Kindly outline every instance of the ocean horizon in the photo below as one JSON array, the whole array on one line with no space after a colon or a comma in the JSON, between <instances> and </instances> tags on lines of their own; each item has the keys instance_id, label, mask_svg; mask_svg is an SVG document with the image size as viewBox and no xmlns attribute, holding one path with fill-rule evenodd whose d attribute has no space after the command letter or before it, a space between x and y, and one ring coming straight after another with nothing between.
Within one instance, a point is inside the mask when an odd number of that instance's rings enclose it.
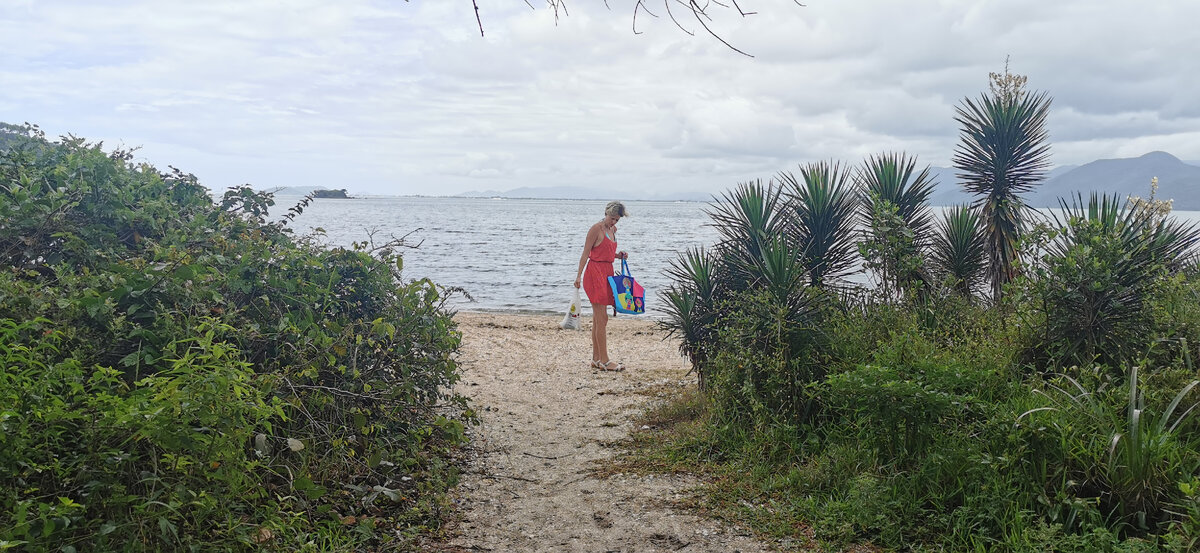
<instances>
[{"instance_id":1,"label":"ocean horizon","mask_svg":"<svg viewBox=\"0 0 1200 553\"><path fill-rule=\"evenodd\" d=\"M402 249L404 279L429 279L439 285L466 291L451 298L448 306L461 311L562 315L573 293L573 284L587 229L602 218L606 200L543 199L407 196L358 196L347 199L316 199L289 225L299 236L316 232L318 241L326 245L348 247L357 242L380 243L402 237L408 247ZM671 284L664 272L680 253L695 247L711 248L719 237L707 213L710 201L624 201L630 214L618 224L618 247L628 252L630 272L646 290L647 318L660 319L666 316L659 294ZM283 213L300 197L278 196L274 212ZM1185 221L1200 222L1200 211L1176 211L1171 214ZM860 273L849 280L867 285L868 276ZM591 315L591 308L583 294L584 316Z\"/></svg>"}]
</instances>

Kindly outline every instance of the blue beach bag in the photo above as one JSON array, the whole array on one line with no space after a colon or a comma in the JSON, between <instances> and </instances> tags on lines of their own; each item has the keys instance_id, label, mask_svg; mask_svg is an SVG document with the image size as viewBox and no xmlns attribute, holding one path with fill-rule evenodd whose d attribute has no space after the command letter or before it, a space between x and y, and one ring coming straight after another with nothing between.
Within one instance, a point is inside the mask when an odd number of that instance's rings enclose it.
<instances>
[{"instance_id":1,"label":"blue beach bag","mask_svg":"<svg viewBox=\"0 0 1200 553\"><path fill-rule=\"evenodd\" d=\"M630 314L643 314L645 310L644 301L644 289L634 278L630 273L626 260L622 259L621 264L621 273L608 277L608 281L614 297L614 308L616 312Z\"/></svg>"}]
</instances>

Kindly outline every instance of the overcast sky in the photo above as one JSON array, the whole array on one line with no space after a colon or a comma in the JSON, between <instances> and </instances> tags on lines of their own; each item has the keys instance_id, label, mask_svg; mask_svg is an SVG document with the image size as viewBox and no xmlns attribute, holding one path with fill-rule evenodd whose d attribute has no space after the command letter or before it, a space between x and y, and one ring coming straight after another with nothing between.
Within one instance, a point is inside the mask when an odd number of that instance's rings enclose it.
<instances>
[{"instance_id":1,"label":"overcast sky","mask_svg":"<svg viewBox=\"0 0 1200 553\"><path fill-rule=\"evenodd\" d=\"M470 0L188 0L0 0L0 122L38 124L51 136L70 133L116 146L139 147L138 159L191 172L214 191L236 184L346 188L361 194L443 194L533 186L582 186L643 193L711 192L821 158L857 162L868 154L904 149L925 164L948 166L957 138L954 105L987 89L988 72L1009 67L1055 98L1048 126L1055 166L1164 150L1186 160L1200 160L1200 1L1028 0L957 1L806 0L803 8L788 0L741 0L742 8L760 12L745 18L715 7L713 30L754 58L732 52L675 9L691 37L668 19L661 0L646 1L658 19L641 12L635 35L631 0L570 0L570 15L558 17L539 0L477 0L486 36L480 37Z\"/></svg>"}]
</instances>

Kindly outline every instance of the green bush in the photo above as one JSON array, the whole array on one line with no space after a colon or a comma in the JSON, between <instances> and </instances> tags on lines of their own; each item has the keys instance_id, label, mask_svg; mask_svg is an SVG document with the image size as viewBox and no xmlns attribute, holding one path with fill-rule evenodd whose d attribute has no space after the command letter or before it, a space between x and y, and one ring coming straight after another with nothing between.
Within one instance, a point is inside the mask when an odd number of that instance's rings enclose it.
<instances>
[{"instance_id":1,"label":"green bush","mask_svg":"<svg viewBox=\"0 0 1200 553\"><path fill-rule=\"evenodd\" d=\"M706 387L707 410L684 438L668 446L678 457L715 463L720 477L712 501L777 537L808 533L837 545L859 540L905 551L1190 551L1196 549L1200 421L1194 359L1200 358L1200 282L1195 263L1200 227L1169 218L1169 203L1079 195L1051 220L1036 221L1020 196L1038 184L1049 152L1044 131L1049 96L1025 93L1023 76L992 73L992 92L958 109L964 137L954 160L977 202L950 210L935 231L926 204L931 182L901 153L868 158L856 174L855 189L804 186L784 172L777 182L745 184L719 198L710 212L721 242L680 259L670 276L677 281L666 298L673 307L665 327L679 335ZM856 271L845 254L856 236L864 268L876 276L878 287L860 287L840 278ZM870 225L847 235L851 191ZM820 227L820 240L808 240L805 226ZM791 185L790 197L780 202L779 185ZM989 283L991 302L974 296Z\"/></svg>"},{"instance_id":2,"label":"green bush","mask_svg":"<svg viewBox=\"0 0 1200 553\"><path fill-rule=\"evenodd\" d=\"M1152 339L1153 317L1150 298L1159 282L1180 267L1178 260L1200 240L1200 235L1194 225L1183 225L1172 218L1158 219L1152 214L1112 198L1093 194L1086 203L1078 196L1071 205L1063 202L1065 219L1046 247L1045 255L1033 265L1035 306L1043 312L1045 328L1042 346L1058 365L1087 364L1097 361L1115 366L1135 358L1145 352Z\"/></svg>"},{"instance_id":3,"label":"green bush","mask_svg":"<svg viewBox=\"0 0 1200 553\"><path fill-rule=\"evenodd\" d=\"M445 501L442 492L456 480L446 449L461 441L473 416L462 399L447 392L459 376L454 358L460 339L444 303L448 292L430 281L404 281L398 243L326 249L311 238L294 238L287 224L302 212L307 199L277 221L268 221L272 198L242 185L214 201L193 175L131 163L128 152L106 152L74 136L48 142L35 127L6 127L0 138L0 410L0 541L30 550L233 550L257 547L344 549L405 540L436 527Z\"/></svg>"},{"instance_id":4,"label":"green bush","mask_svg":"<svg viewBox=\"0 0 1200 553\"><path fill-rule=\"evenodd\" d=\"M1131 370L1139 385L1121 381L1125 372L1102 367L1092 371L1071 370L1088 394L1058 392L1066 383L1023 368L1019 350L1031 331L1020 293L1011 294L1001 306L983 306L957 295L918 297L899 303L867 294L824 304L803 328L773 324L770 294L743 294L722 307L717 340L710 348L707 429L671 447L679 457L720 463L738 485L754 485L753 496L714 490L714 502L725 503L774 535L785 536L802 520L820 540L836 543L867 541L896 550L1073 551L1185 551L1197 534L1188 514L1195 506L1185 484L1199 462L1193 437L1196 429L1194 371L1184 363L1192 354L1181 334L1143 371ZM1163 307L1158 324L1184 329L1190 311L1157 294L1188 294L1190 280L1181 275L1151 289L1146 301ZM808 341L795 341L784 363L787 329L803 329ZM738 498L772 506L769 510L747 509ZM1130 399L1140 422L1129 424ZM810 407L799 416L797 398Z\"/></svg>"},{"instance_id":5,"label":"green bush","mask_svg":"<svg viewBox=\"0 0 1200 553\"><path fill-rule=\"evenodd\" d=\"M735 293L720 309L722 315L716 324L719 355L710 362L706 370L712 392L718 404L732 415L749 415L792 424L806 423L821 409L815 387L824 380L824 364L818 360L824 338L820 332L823 296L816 288L798 285L791 289L781 287L775 291Z\"/></svg>"}]
</instances>

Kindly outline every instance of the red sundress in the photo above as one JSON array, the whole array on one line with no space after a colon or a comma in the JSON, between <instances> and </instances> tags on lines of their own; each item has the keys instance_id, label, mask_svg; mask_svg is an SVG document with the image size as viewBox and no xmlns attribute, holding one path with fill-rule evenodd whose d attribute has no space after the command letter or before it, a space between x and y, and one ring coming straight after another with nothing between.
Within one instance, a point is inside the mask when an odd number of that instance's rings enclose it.
<instances>
[{"instance_id":1,"label":"red sundress","mask_svg":"<svg viewBox=\"0 0 1200 553\"><path fill-rule=\"evenodd\" d=\"M614 298L607 279L614 274L613 262L615 258L617 243L606 235L601 243L590 250L587 263L582 281L582 285L591 305L614 305Z\"/></svg>"}]
</instances>

